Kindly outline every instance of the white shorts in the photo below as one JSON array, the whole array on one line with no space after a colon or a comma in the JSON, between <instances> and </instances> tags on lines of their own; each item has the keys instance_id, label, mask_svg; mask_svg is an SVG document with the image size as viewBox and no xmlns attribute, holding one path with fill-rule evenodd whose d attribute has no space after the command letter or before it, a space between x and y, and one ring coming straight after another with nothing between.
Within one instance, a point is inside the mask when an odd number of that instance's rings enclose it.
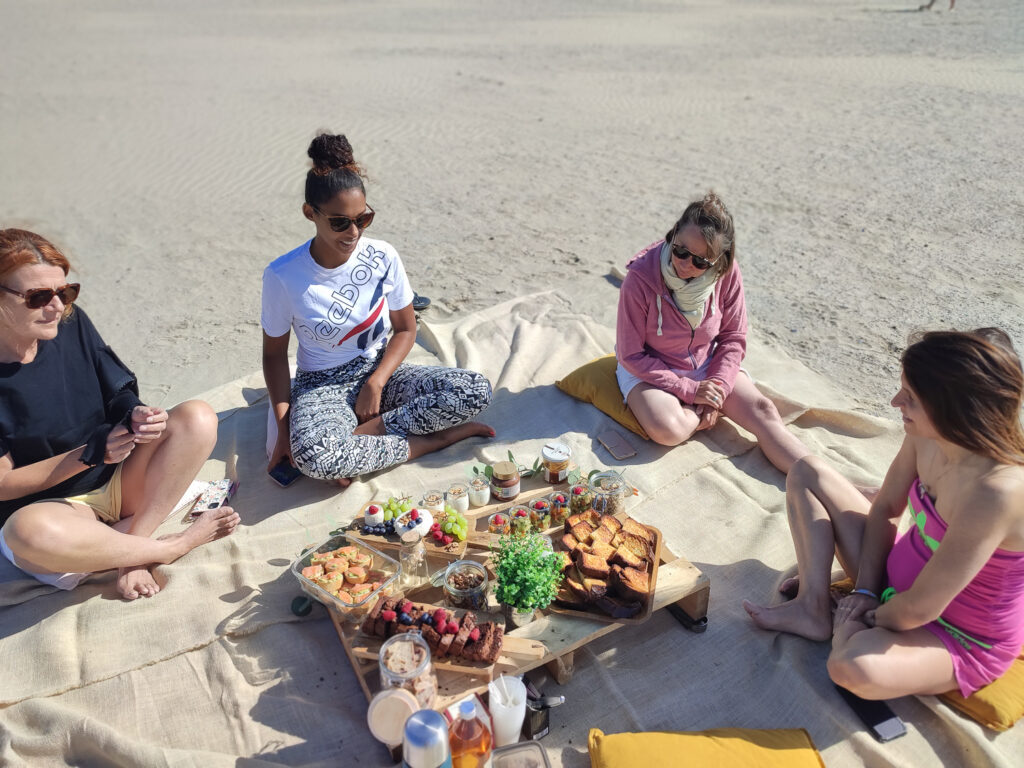
<instances>
[{"instance_id":1,"label":"white shorts","mask_svg":"<svg viewBox=\"0 0 1024 768\"><path fill-rule=\"evenodd\" d=\"M630 391L638 384L646 382L626 370L621 363L617 363L616 376L619 388L623 396L623 402L627 400ZM707 376L708 369L710 365L711 359L710 356L697 370L683 370L671 369L676 375L698 381L703 381Z\"/></svg>"},{"instance_id":2,"label":"white shorts","mask_svg":"<svg viewBox=\"0 0 1024 768\"><path fill-rule=\"evenodd\" d=\"M29 571L21 567L15 560L12 552L4 537L2 528L0 528L0 553L9 561L21 570L38 581L65 590L72 590L78 586L80 582L90 575L89 573L52 573L40 574Z\"/></svg>"}]
</instances>

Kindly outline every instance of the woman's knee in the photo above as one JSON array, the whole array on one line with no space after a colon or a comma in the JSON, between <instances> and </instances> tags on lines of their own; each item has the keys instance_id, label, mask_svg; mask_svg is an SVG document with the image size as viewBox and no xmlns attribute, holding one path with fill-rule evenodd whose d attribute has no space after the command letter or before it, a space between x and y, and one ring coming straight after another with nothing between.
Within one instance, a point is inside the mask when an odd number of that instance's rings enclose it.
<instances>
[{"instance_id":1,"label":"woman's knee","mask_svg":"<svg viewBox=\"0 0 1024 768\"><path fill-rule=\"evenodd\" d=\"M481 374L473 371L464 370L460 379L456 384L458 398L470 408L478 412L489 406L492 396L492 388L488 379Z\"/></svg>"},{"instance_id":2,"label":"woman's knee","mask_svg":"<svg viewBox=\"0 0 1024 768\"><path fill-rule=\"evenodd\" d=\"M695 416L692 420L681 417L672 417L651 422L642 425L650 438L655 442L664 446L671 447L679 445L692 437L699 422Z\"/></svg>"},{"instance_id":3,"label":"woman's knee","mask_svg":"<svg viewBox=\"0 0 1024 768\"><path fill-rule=\"evenodd\" d=\"M167 430L168 434L185 436L198 444L208 445L210 450L217 441L218 419L216 413L209 404L200 400L188 400L173 408L169 415Z\"/></svg>"},{"instance_id":4,"label":"woman's knee","mask_svg":"<svg viewBox=\"0 0 1024 768\"><path fill-rule=\"evenodd\" d=\"M864 654L852 654L842 651L833 651L827 662L827 669L831 680L836 684L863 698L876 698L878 683L869 657Z\"/></svg>"},{"instance_id":5,"label":"woman's knee","mask_svg":"<svg viewBox=\"0 0 1024 768\"><path fill-rule=\"evenodd\" d=\"M60 534L60 525L55 515L38 505L30 505L15 511L4 525L4 539L15 554L23 557L32 552L44 551Z\"/></svg>"},{"instance_id":6,"label":"woman's knee","mask_svg":"<svg viewBox=\"0 0 1024 768\"><path fill-rule=\"evenodd\" d=\"M820 484L821 474L830 467L827 462L819 457L811 455L807 455L794 462L786 478L787 491L811 489L817 488Z\"/></svg>"}]
</instances>

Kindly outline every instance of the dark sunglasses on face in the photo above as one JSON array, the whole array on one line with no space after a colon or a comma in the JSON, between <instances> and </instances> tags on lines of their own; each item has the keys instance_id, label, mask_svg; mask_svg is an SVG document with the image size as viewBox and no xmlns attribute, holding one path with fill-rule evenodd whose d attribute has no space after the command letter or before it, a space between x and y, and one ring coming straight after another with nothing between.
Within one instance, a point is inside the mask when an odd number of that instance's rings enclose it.
<instances>
[{"instance_id":1,"label":"dark sunglasses on face","mask_svg":"<svg viewBox=\"0 0 1024 768\"><path fill-rule=\"evenodd\" d=\"M714 261L709 261L704 258L697 256L689 251L683 246L673 243L671 246L671 255L680 261L691 260L694 267L701 270L705 270L717 263L717 259Z\"/></svg>"},{"instance_id":2,"label":"dark sunglasses on face","mask_svg":"<svg viewBox=\"0 0 1024 768\"><path fill-rule=\"evenodd\" d=\"M316 206L310 205L317 213L326 218L332 231L337 232L346 232L354 223L359 231L361 231L367 228L373 220L375 213L368 205L366 211L353 219L345 216L329 216L325 214Z\"/></svg>"},{"instance_id":3,"label":"dark sunglasses on face","mask_svg":"<svg viewBox=\"0 0 1024 768\"><path fill-rule=\"evenodd\" d=\"M0 289L7 292L24 298L27 306L33 310L47 306L55 296L65 305L69 305L76 300L80 292L80 283L73 284L67 284L56 289L41 288L22 292L0 285Z\"/></svg>"}]
</instances>

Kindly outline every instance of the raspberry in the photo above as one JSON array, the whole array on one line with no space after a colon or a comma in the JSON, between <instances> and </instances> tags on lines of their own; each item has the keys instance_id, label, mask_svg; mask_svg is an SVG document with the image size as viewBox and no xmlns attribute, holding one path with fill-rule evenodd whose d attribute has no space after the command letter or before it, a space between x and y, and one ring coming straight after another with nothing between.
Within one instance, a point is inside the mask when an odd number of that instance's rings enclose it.
<instances>
[{"instance_id":1,"label":"raspberry","mask_svg":"<svg viewBox=\"0 0 1024 768\"><path fill-rule=\"evenodd\" d=\"M444 538L444 534L438 529L438 530L433 531L432 535L435 541L441 542Z\"/></svg>"},{"instance_id":2,"label":"raspberry","mask_svg":"<svg viewBox=\"0 0 1024 768\"><path fill-rule=\"evenodd\" d=\"M574 486L572 489L572 494L575 495L582 495L584 492L584 488L581 486Z\"/></svg>"},{"instance_id":3,"label":"raspberry","mask_svg":"<svg viewBox=\"0 0 1024 768\"><path fill-rule=\"evenodd\" d=\"M565 503L566 499L563 495L560 494L554 497L556 502L561 503L559 504Z\"/></svg>"},{"instance_id":4,"label":"raspberry","mask_svg":"<svg viewBox=\"0 0 1024 768\"><path fill-rule=\"evenodd\" d=\"M379 507L375 505L370 505L368 509L368 511L372 514L376 514L380 512L381 511Z\"/></svg>"},{"instance_id":5,"label":"raspberry","mask_svg":"<svg viewBox=\"0 0 1024 768\"><path fill-rule=\"evenodd\" d=\"M527 515L526 511L521 509L520 509L515 512L517 517L526 517Z\"/></svg>"},{"instance_id":6,"label":"raspberry","mask_svg":"<svg viewBox=\"0 0 1024 768\"><path fill-rule=\"evenodd\" d=\"M420 516L419 512L417 509L413 508L409 513L411 521L412 520L418 520Z\"/></svg>"},{"instance_id":7,"label":"raspberry","mask_svg":"<svg viewBox=\"0 0 1024 768\"><path fill-rule=\"evenodd\" d=\"M411 613L413 608L413 604L410 600L406 600L401 604L400 611L403 613Z\"/></svg>"},{"instance_id":8,"label":"raspberry","mask_svg":"<svg viewBox=\"0 0 1024 768\"><path fill-rule=\"evenodd\" d=\"M445 610L439 607L433 614L433 620L435 628L439 631L442 631L442 628L446 627L447 621L447 614Z\"/></svg>"},{"instance_id":9,"label":"raspberry","mask_svg":"<svg viewBox=\"0 0 1024 768\"><path fill-rule=\"evenodd\" d=\"M380 618L387 622L395 621L397 617L397 613L393 610L385 610L380 613Z\"/></svg>"},{"instance_id":10,"label":"raspberry","mask_svg":"<svg viewBox=\"0 0 1024 768\"><path fill-rule=\"evenodd\" d=\"M474 627L474 629L470 632L469 637L469 641L475 642L479 640L480 634L480 630L478 627Z\"/></svg>"},{"instance_id":11,"label":"raspberry","mask_svg":"<svg viewBox=\"0 0 1024 768\"><path fill-rule=\"evenodd\" d=\"M505 523L505 519L501 516L500 515L496 515L494 519L495 524L499 525L503 525Z\"/></svg>"},{"instance_id":12,"label":"raspberry","mask_svg":"<svg viewBox=\"0 0 1024 768\"><path fill-rule=\"evenodd\" d=\"M443 541L445 546L449 545L453 542L453 538L450 534L447 534L443 535Z\"/></svg>"},{"instance_id":13,"label":"raspberry","mask_svg":"<svg viewBox=\"0 0 1024 768\"><path fill-rule=\"evenodd\" d=\"M445 629L445 634L456 634L459 630L459 626L456 621L452 620L447 625Z\"/></svg>"}]
</instances>

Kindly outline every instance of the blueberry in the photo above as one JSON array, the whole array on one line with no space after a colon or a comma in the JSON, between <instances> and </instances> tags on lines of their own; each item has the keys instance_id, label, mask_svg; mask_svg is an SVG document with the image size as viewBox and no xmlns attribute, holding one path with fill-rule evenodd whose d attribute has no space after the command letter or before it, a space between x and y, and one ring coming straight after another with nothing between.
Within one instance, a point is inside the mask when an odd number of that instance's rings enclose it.
<instances>
[{"instance_id":1,"label":"blueberry","mask_svg":"<svg viewBox=\"0 0 1024 768\"><path fill-rule=\"evenodd\" d=\"M432 615L428 613L424 613L421 617L421 623L428 625L433 625L433 619Z\"/></svg>"},{"instance_id":2,"label":"blueberry","mask_svg":"<svg viewBox=\"0 0 1024 768\"><path fill-rule=\"evenodd\" d=\"M411 625L413 622L412 617L408 613L402 612L399 616L399 622L404 625Z\"/></svg>"},{"instance_id":3,"label":"blueberry","mask_svg":"<svg viewBox=\"0 0 1024 768\"><path fill-rule=\"evenodd\" d=\"M366 535L370 534L374 532L373 528L370 526L363 526L362 531L363 534Z\"/></svg>"}]
</instances>

